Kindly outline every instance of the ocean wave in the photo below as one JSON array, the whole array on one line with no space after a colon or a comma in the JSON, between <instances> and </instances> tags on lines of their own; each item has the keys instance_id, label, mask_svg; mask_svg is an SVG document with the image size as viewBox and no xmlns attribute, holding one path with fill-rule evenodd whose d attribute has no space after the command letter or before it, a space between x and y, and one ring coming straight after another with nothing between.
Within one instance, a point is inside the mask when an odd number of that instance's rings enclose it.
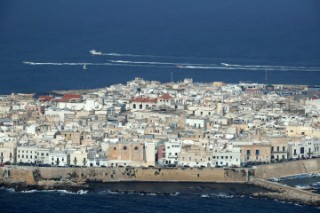
<instances>
[{"instance_id":1,"label":"ocean wave","mask_svg":"<svg viewBox=\"0 0 320 213\"><path fill-rule=\"evenodd\" d=\"M158 65L177 65L177 63L163 62L156 62L150 61L152 62L144 61L133 61L117 60L108 60L109 62L116 63L132 64L143 64Z\"/></svg>"},{"instance_id":2,"label":"ocean wave","mask_svg":"<svg viewBox=\"0 0 320 213\"><path fill-rule=\"evenodd\" d=\"M320 67L314 67L292 66L280 66L258 65L242 65L234 64L220 63L220 65L216 64L198 64L186 63L170 62L148 61L141 61L119 60L108 60L108 63L102 63L80 62L39 62L23 61L24 64L31 65L43 65L66 66L122 66L133 67L160 68L171 69L175 68L180 69L184 69L207 70L233 70L256 71L273 71L288 72L292 71L299 72L320 72Z\"/></svg>"},{"instance_id":3,"label":"ocean wave","mask_svg":"<svg viewBox=\"0 0 320 213\"><path fill-rule=\"evenodd\" d=\"M203 197L210 197L225 198L233 198L236 196L234 195L224 193L220 193L216 194L218 193L214 193L212 194L204 194L200 196Z\"/></svg>"},{"instance_id":4,"label":"ocean wave","mask_svg":"<svg viewBox=\"0 0 320 213\"><path fill-rule=\"evenodd\" d=\"M313 187L309 185L296 185L295 188L303 190L311 189Z\"/></svg>"},{"instance_id":5,"label":"ocean wave","mask_svg":"<svg viewBox=\"0 0 320 213\"><path fill-rule=\"evenodd\" d=\"M181 193L180 192L176 192L174 193L170 193L170 196L177 196Z\"/></svg>"}]
</instances>

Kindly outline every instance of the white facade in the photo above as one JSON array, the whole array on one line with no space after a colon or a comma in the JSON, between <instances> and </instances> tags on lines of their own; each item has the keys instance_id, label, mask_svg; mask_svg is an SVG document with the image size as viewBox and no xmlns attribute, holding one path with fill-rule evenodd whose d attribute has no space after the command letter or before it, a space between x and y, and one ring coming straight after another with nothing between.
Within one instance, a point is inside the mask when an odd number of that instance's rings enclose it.
<instances>
[{"instance_id":1,"label":"white facade","mask_svg":"<svg viewBox=\"0 0 320 213\"><path fill-rule=\"evenodd\" d=\"M205 119L195 118L187 118L186 121L186 125L191 127L198 128L204 128L206 125L206 121Z\"/></svg>"},{"instance_id":2,"label":"white facade","mask_svg":"<svg viewBox=\"0 0 320 213\"><path fill-rule=\"evenodd\" d=\"M298 142L289 142L288 145L288 154L289 158L294 158L292 159L299 158L308 158L320 156L320 141L317 139L308 139Z\"/></svg>"},{"instance_id":3,"label":"white facade","mask_svg":"<svg viewBox=\"0 0 320 213\"><path fill-rule=\"evenodd\" d=\"M38 148L37 153L37 163L42 164L50 164L49 159L49 149L43 148Z\"/></svg>"},{"instance_id":4,"label":"white facade","mask_svg":"<svg viewBox=\"0 0 320 213\"><path fill-rule=\"evenodd\" d=\"M178 162L179 155L181 150L181 143L180 141L174 142L165 142L165 159L163 159L163 163L167 165L173 164L177 164Z\"/></svg>"},{"instance_id":5,"label":"white facade","mask_svg":"<svg viewBox=\"0 0 320 213\"><path fill-rule=\"evenodd\" d=\"M69 165L69 162L67 153L63 151L53 151L49 153L49 164L53 166L61 166L63 167Z\"/></svg>"},{"instance_id":6,"label":"white facade","mask_svg":"<svg viewBox=\"0 0 320 213\"><path fill-rule=\"evenodd\" d=\"M37 152L38 148L37 147L21 146L19 147L17 147L17 163L37 163Z\"/></svg>"},{"instance_id":7,"label":"white facade","mask_svg":"<svg viewBox=\"0 0 320 213\"><path fill-rule=\"evenodd\" d=\"M87 166L87 152L83 150L77 150L70 153L70 165L75 166Z\"/></svg>"},{"instance_id":8,"label":"white facade","mask_svg":"<svg viewBox=\"0 0 320 213\"><path fill-rule=\"evenodd\" d=\"M240 148L238 147L230 147L226 149L216 150L214 150L212 160L212 164L218 166L224 166L228 167L232 166L236 166L240 167L241 163L241 157ZM215 152L216 151L218 152Z\"/></svg>"},{"instance_id":9,"label":"white facade","mask_svg":"<svg viewBox=\"0 0 320 213\"><path fill-rule=\"evenodd\" d=\"M15 148L11 148L7 147L5 148L0 148L0 163L5 163L7 162L14 163L15 159Z\"/></svg>"}]
</instances>

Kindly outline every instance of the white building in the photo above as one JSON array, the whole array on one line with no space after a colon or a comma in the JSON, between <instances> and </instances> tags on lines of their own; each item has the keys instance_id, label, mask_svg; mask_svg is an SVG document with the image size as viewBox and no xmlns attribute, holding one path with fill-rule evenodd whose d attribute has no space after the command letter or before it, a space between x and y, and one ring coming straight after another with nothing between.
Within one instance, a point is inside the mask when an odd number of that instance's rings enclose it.
<instances>
[{"instance_id":1,"label":"white building","mask_svg":"<svg viewBox=\"0 0 320 213\"><path fill-rule=\"evenodd\" d=\"M17 163L37 163L37 152L38 148L34 146L19 146L21 147L17 147Z\"/></svg>"},{"instance_id":2,"label":"white building","mask_svg":"<svg viewBox=\"0 0 320 213\"><path fill-rule=\"evenodd\" d=\"M54 150L49 153L49 164L53 166L61 166L63 167L69 165L69 163L68 154L64 151L60 151Z\"/></svg>"},{"instance_id":3,"label":"white building","mask_svg":"<svg viewBox=\"0 0 320 213\"><path fill-rule=\"evenodd\" d=\"M181 141L172 141L168 142L165 142L165 159L163 159L163 164L168 165L173 164L177 164L178 162L179 155L181 150Z\"/></svg>"},{"instance_id":4,"label":"white building","mask_svg":"<svg viewBox=\"0 0 320 213\"><path fill-rule=\"evenodd\" d=\"M49 157L49 152L50 150L46 148L38 148L37 151L37 163L40 164L50 164Z\"/></svg>"},{"instance_id":5,"label":"white building","mask_svg":"<svg viewBox=\"0 0 320 213\"><path fill-rule=\"evenodd\" d=\"M318 139L314 138L308 138L310 139L305 139L299 142L289 142L288 145L288 154L289 158L294 158L292 159L301 158L310 158L314 156L320 156L320 142Z\"/></svg>"},{"instance_id":6,"label":"white building","mask_svg":"<svg viewBox=\"0 0 320 213\"><path fill-rule=\"evenodd\" d=\"M70 153L70 165L75 166L87 166L87 155L88 155L86 151L84 150L76 150Z\"/></svg>"},{"instance_id":7,"label":"white building","mask_svg":"<svg viewBox=\"0 0 320 213\"><path fill-rule=\"evenodd\" d=\"M191 127L198 128L204 128L206 125L206 119L198 118L190 118L192 117L186 119L186 125Z\"/></svg>"},{"instance_id":8,"label":"white building","mask_svg":"<svg viewBox=\"0 0 320 213\"><path fill-rule=\"evenodd\" d=\"M15 159L15 150L14 148L6 147L0 147L0 163L8 163L6 162L14 163Z\"/></svg>"},{"instance_id":9,"label":"white building","mask_svg":"<svg viewBox=\"0 0 320 213\"><path fill-rule=\"evenodd\" d=\"M228 167L232 166L236 166L240 167L241 163L241 155L240 148L238 147L228 146L227 148L223 149L218 149L220 150L213 149L213 151L212 164L218 166Z\"/></svg>"}]
</instances>

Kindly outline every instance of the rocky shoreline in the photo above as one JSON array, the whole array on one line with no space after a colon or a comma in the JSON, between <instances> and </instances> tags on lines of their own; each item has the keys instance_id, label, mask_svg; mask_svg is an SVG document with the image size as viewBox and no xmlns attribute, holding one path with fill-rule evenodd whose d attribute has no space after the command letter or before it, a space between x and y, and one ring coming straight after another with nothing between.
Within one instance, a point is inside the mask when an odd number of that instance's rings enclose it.
<instances>
[{"instance_id":1,"label":"rocky shoreline","mask_svg":"<svg viewBox=\"0 0 320 213\"><path fill-rule=\"evenodd\" d=\"M38 184L27 184L26 182L14 181L1 181L0 183L0 187L5 188L10 188L17 192L33 190L64 190L72 192L76 192L80 190L89 190L89 185L85 183L76 183L69 181L55 181L51 180L49 181L39 181Z\"/></svg>"},{"instance_id":2,"label":"rocky shoreline","mask_svg":"<svg viewBox=\"0 0 320 213\"><path fill-rule=\"evenodd\" d=\"M130 182L126 181L122 181L110 183L103 183L98 181L82 182L74 182L69 180L57 181L52 180L40 181L36 184L27 184L26 182L12 181L2 181L0 183L0 188L8 188L12 189L16 192L22 192L34 190L40 191L45 190L63 190L73 193L77 193L81 191L93 192L98 189L104 189L114 193L133 193L144 194L167 195L171 195L177 193L177 192L185 194L223 194L226 196L250 196L250 197L271 199L311 206L320 206L320 196L306 191L301 191L294 188L272 183L264 180L256 180L244 183L215 183L209 182L205 183L193 182L140 182L136 181Z\"/></svg>"},{"instance_id":3,"label":"rocky shoreline","mask_svg":"<svg viewBox=\"0 0 320 213\"><path fill-rule=\"evenodd\" d=\"M124 193L138 193L171 194L177 192L190 193L211 194L220 193L236 195L245 195L260 198L267 198L313 206L320 206L320 194L314 193L300 189L268 181L266 175L270 171L269 167L256 168L254 175L249 176L243 175L244 169L229 169L215 168L199 169L185 168L181 169L177 168L173 169L145 168L61 168L27 167L12 166L0 168L0 187L10 188L16 191L41 190L65 190L71 192L77 192L81 190L85 190L89 192L99 189L104 189ZM319 172L316 167L312 172ZM306 165L310 161L305 161Z\"/></svg>"}]
</instances>

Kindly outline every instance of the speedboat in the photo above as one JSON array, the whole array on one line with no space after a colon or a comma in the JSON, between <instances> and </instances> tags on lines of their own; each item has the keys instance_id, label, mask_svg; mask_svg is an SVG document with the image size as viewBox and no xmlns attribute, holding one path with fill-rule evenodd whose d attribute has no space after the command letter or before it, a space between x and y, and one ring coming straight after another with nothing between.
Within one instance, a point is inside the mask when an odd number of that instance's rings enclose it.
<instances>
[{"instance_id":1,"label":"speedboat","mask_svg":"<svg viewBox=\"0 0 320 213\"><path fill-rule=\"evenodd\" d=\"M93 49L89 51L92 55L102 55L103 53L99 51L97 51L94 49Z\"/></svg>"}]
</instances>

